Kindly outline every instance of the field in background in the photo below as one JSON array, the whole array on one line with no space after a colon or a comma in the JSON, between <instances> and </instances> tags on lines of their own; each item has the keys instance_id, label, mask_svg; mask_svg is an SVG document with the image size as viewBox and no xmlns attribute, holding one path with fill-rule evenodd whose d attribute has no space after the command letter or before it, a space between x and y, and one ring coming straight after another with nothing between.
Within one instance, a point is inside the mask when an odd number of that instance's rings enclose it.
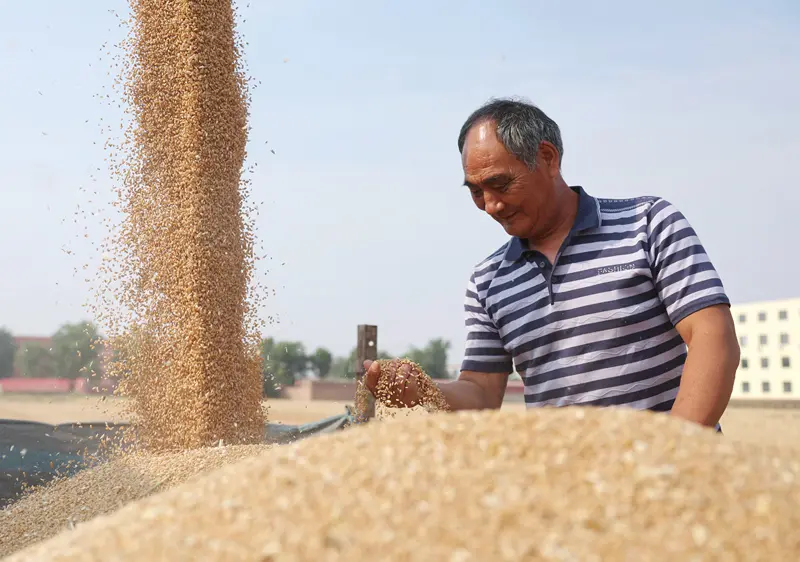
<instances>
[{"instance_id":1,"label":"field in background","mask_svg":"<svg viewBox=\"0 0 800 562\"><path fill-rule=\"evenodd\" d=\"M0 418L36 421L53 424L75 422L124 421L122 412L123 398L107 397L72 395L0 395ZM739 440L760 442L800 448L800 409L758 409L731 406L722 419L723 430L726 436ZM268 401L270 423L300 424L311 422L327 417L344 413L348 402L330 401L311 401L275 399ZM520 409L525 407L519 402L507 402L503 408Z\"/></svg>"},{"instance_id":2,"label":"field in background","mask_svg":"<svg viewBox=\"0 0 800 562\"><path fill-rule=\"evenodd\" d=\"M74 394L64 395L40 395L0 394L0 418L34 421L56 424L61 423L103 421L117 422L125 421L123 409L124 399L117 397L83 396ZM326 417L345 413L345 406L349 402L284 400L277 399L267 401L270 421L275 423L300 424L315 421Z\"/></svg>"}]
</instances>

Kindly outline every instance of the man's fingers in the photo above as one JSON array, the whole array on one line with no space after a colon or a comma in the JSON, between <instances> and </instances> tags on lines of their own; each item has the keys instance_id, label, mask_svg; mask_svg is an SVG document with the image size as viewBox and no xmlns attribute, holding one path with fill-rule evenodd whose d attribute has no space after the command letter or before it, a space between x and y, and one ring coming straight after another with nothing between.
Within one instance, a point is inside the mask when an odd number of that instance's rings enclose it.
<instances>
[{"instance_id":1,"label":"man's fingers","mask_svg":"<svg viewBox=\"0 0 800 562\"><path fill-rule=\"evenodd\" d=\"M406 377L402 400L406 406L411 407L418 405L419 400L418 391L417 377L409 372L409 373Z\"/></svg>"},{"instance_id":2,"label":"man's fingers","mask_svg":"<svg viewBox=\"0 0 800 562\"><path fill-rule=\"evenodd\" d=\"M386 401L387 405L398 407L416 406L419 402L417 376L409 364L389 366L387 372L382 373L378 361L364 361L365 377L364 382L369 391L375 395L379 380L383 377L390 377L383 381L383 390L386 395L379 398Z\"/></svg>"},{"instance_id":3,"label":"man's fingers","mask_svg":"<svg viewBox=\"0 0 800 562\"><path fill-rule=\"evenodd\" d=\"M377 384L380 377L380 367L378 363L373 361L368 360L364 362L364 367L366 370L365 379L365 383L368 389L374 393Z\"/></svg>"},{"instance_id":4,"label":"man's fingers","mask_svg":"<svg viewBox=\"0 0 800 562\"><path fill-rule=\"evenodd\" d=\"M395 398L399 403L393 405L400 407L407 405L406 398L407 387L410 382L409 373L401 369L397 373L393 384L395 389L394 394Z\"/></svg>"}]
</instances>

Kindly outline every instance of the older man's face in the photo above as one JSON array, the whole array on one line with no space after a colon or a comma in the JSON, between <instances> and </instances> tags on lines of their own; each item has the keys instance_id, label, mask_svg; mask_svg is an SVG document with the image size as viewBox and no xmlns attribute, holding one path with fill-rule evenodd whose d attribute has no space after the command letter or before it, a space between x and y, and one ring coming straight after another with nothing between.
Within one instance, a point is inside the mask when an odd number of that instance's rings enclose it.
<instances>
[{"instance_id":1,"label":"older man's face","mask_svg":"<svg viewBox=\"0 0 800 562\"><path fill-rule=\"evenodd\" d=\"M462 161L465 177L465 184L469 189L476 206L487 213L504 227L508 234L522 238L532 238L536 236L537 230L544 227L554 205L553 180L550 167L547 162L537 162L536 169L532 171L522 162L508 152L496 136L494 123L486 122L474 126L467 135L462 153Z\"/></svg>"}]
</instances>

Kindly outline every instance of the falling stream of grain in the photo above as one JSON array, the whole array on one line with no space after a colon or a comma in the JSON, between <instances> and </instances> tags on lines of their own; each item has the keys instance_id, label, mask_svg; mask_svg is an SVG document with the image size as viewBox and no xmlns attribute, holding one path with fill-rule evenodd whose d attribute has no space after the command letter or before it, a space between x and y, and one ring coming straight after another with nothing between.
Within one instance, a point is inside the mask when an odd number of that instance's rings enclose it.
<instances>
[{"instance_id":1,"label":"falling stream of grain","mask_svg":"<svg viewBox=\"0 0 800 562\"><path fill-rule=\"evenodd\" d=\"M131 34L126 46L122 87L132 119L113 172L119 180L118 201L124 220L105 250L110 257L104 269L114 281L113 306L104 309L104 318L116 357L109 370L122 377L121 392L131 396L138 441L149 449L189 449L219 442L243 444L263 439L260 368L254 306L247 296L253 267L253 239L244 204L247 189L241 178L247 139L248 101L246 83L241 68L231 0L132 0Z\"/></svg>"}]
</instances>

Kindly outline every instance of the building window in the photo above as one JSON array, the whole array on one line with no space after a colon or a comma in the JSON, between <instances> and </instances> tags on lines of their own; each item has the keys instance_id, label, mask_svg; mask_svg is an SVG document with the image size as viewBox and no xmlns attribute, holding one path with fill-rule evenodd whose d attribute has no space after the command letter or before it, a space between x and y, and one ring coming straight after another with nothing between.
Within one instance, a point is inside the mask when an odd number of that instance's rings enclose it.
<instances>
[{"instance_id":1,"label":"building window","mask_svg":"<svg viewBox=\"0 0 800 562\"><path fill-rule=\"evenodd\" d=\"M780 310L778 314L779 320L787 320L788 318L788 314L786 310Z\"/></svg>"},{"instance_id":2,"label":"building window","mask_svg":"<svg viewBox=\"0 0 800 562\"><path fill-rule=\"evenodd\" d=\"M762 389L763 393L769 393L770 391L770 382L768 381L763 381L762 384Z\"/></svg>"},{"instance_id":3,"label":"building window","mask_svg":"<svg viewBox=\"0 0 800 562\"><path fill-rule=\"evenodd\" d=\"M789 343L789 334L785 333L781 333L783 334L780 334L780 341L781 345L788 345Z\"/></svg>"},{"instance_id":4,"label":"building window","mask_svg":"<svg viewBox=\"0 0 800 562\"><path fill-rule=\"evenodd\" d=\"M783 384L783 389L784 393L791 393L792 391L792 385L791 381L784 381Z\"/></svg>"},{"instance_id":5,"label":"building window","mask_svg":"<svg viewBox=\"0 0 800 562\"><path fill-rule=\"evenodd\" d=\"M767 335L766 335L763 334L759 336L759 344L763 346L763 345L767 345Z\"/></svg>"},{"instance_id":6,"label":"building window","mask_svg":"<svg viewBox=\"0 0 800 562\"><path fill-rule=\"evenodd\" d=\"M746 358L742 358L741 361L741 368L743 369L747 369L748 367L748 359Z\"/></svg>"},{"instance_id":7,"label":"building window","mask_svg":"<svg viewBox=\"0 0 800 562\"><path fill-rule=\"evenodd\" d=\"M740 345L741 347L745 347L747 344L747 336L740 336L739 341L740 339Z\"/></svg>"},{"instance_id":8,"label":"building window","mask_svg":"<svg viewBox=\"0 0 800 562\"><path fill-rule=\"evenodd\" d=\"M749 382L742 382L742 392L745 393L749 393L750 391L750 386Z\"/></svg>"},{"instance_id":9,"label":"building window","mask_svg":"<svg viewBox=\"0 0 800 562\"><path fill-rule=\"evenodd\" d=\"M782 357L782 367L787 368L791 367L790 366L790 358L788 357Z\"/></svg>"},{"instance_id":10,"label":"building window","mask_svg":"<svg viewBox=\"0 0 800 562\"><path fill-rule=\"evenodd\" d=\"M739 314L738 319L739 323L745 323L746 321L746 315L744 314Z\"/></svg>"},{"instance_id":11,"label":"building window","mask_svg":"<svg viewBox=\"0 0 800 562\"><path fill-rule=\"evenodd\" d=\"M767 369L769 365L768 358L764 357L762 357L760 362L763 369Z\"/></svg>"},{"instance_id":12,"label":"building window","mask_svg":"<svg viewBox=\"0 0 800 562\"><path fill-rule=\"evenodd\" d=\"M758 320L759 322L763 322L766 321L766 316L767 318L766 312L759 312L758 315Z\"/></svg>"}]
</instances>

